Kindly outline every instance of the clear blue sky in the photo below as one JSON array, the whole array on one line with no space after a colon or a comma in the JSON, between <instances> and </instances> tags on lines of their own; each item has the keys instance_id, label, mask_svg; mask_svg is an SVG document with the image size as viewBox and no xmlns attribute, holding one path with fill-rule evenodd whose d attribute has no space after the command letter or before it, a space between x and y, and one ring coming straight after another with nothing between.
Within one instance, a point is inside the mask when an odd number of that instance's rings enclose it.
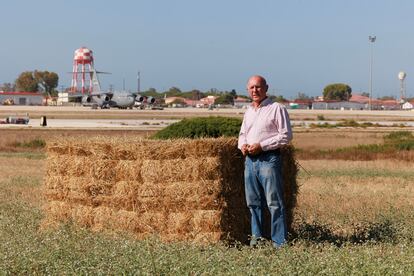
<instances>
[{"instance_id":1,"label":"clear blue sky","mask_svg":"<svg viewBox=\"0 0 414 276\"><path fill-rule=\"evenodd\" d=\"M355 92L368 91L370 46L367 36L376 35L378 40L374 43L373 96L398 95L399 91L398 71L407 71L406 87L408 96L414 96L414 15L414 0L260 0L256 1L240 0L211 0L207 1L187 0L127 0L123 1L37 0L14 0L1 3L0 83L13 82L22 71L33 70L47 70L57 72L60 77L59 85L70 86L72 60L74 51L82 45L94 50L95 66L98 70L109 71L112 75L101 75L100 79L104 90L112 83L115 89L122 89L124 78L126 89L137 90L136 73L141 70L141 89L156 88L159 92L175 86L183 90L216 88L220 90L236 89L240 93L245 93L246 79L253 74L263 74L270 84L270 93L292 98L300 92L313 96L319 95L328 83L341 82L349 84Z\"/></svg>"}]
</instances>

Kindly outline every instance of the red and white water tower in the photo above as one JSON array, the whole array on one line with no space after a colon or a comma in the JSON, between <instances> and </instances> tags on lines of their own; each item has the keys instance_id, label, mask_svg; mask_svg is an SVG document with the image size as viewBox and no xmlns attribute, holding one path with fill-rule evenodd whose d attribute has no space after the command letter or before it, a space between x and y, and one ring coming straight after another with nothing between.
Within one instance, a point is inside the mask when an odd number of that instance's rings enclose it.
<instances>
[{"instance_id":1,"label":"red and white water tower","mask_svg":"<svg viewBox=\"0 0 414 276\"><path fill-rule=\"evenodd\" d=\"M91 73L94 69L94 64L93 51L85 47L81 47L74 52L74 57L73 66L71 87L70 92L80 92L83 94L92 92L92 84Z\"/></svg>"}]
</instances>

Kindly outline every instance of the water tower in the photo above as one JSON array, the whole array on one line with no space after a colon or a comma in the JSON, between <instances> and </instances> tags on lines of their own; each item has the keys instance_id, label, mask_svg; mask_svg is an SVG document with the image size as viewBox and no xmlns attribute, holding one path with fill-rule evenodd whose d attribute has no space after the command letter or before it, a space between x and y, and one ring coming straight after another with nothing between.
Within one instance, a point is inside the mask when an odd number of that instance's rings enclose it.
<instances>
[{"instance_id":1,"label":"water tower","mask_svg":"<svg viewBox=\"0 0 414 276\"><path fill-rule=\"evenodd\" d=\"M88 93L92 91L92 81L90 72L92 72L94 67L94 63L93 54L92 50L85 47L81 47L75 51L74 56L71 87L71 92L80 92L83 94Z\"/></svg>"},{"instance_id":2,"label":"water tower","mask_svg":"<svg viewBox=\"0 0 414 276\"><path fill-rule=\"evenodd\" d=\"M400 100L402 103L404 102L406 98L405 93L405 83L406 73L402 71L398 73L398 78L400 81Z\"/></svg>"}]
</instances>

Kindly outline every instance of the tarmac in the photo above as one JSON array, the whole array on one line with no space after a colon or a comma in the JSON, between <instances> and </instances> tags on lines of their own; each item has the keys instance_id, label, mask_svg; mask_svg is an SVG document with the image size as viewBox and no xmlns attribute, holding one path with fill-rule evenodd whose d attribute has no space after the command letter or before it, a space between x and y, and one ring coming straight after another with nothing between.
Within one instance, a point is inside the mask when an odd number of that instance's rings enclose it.
<instances>
[{"instance_id":1,"label":"tarmac","mask_svg":"<svg viewBox=\"0 0 414 276\"><path fill-rule=\"evenodd\" d=\"M228 108L223 108L210 110L203 108L166 108L163 110L121 110L117 109L101 110L92 110L91 108L79 106L0 106L0 121L4 121L8 116L23 117L30 117L28 125L20 124L0 124L0 129L5 128L46 128L79 129L120 129L151 130L158 130L163 128L184 118L216 116L228 116L242 118L246 109ZM314 123L327 121L333 123L345 119L352 119L359 122L367 122L378 123L387 125L400 124L404 124L408 126L414 126L414 111L391 111L346 110L300 110L288 109L293 125L301 125L305 126L310 123ZM41 121L42 117L46 117L46 126L41 126ZM320 119L323 115L324 119Z\"/></svg>"}]
</instances>

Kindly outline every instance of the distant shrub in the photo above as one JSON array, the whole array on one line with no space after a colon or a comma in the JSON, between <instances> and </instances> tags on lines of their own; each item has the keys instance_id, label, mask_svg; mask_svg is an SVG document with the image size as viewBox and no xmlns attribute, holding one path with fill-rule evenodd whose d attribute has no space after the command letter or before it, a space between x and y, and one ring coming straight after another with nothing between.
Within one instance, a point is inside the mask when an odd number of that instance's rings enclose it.
<instances>
[{"instance_id":1,"label":"distant shrub","mask_svg":"<svg viewBox=\"0 0 414 276\"><path fill-rule=\"evenodd\" d=\"M27 148L37 149L44 148L46 144L46 142L42 139L33 139L33 140L25 142L17 142L13 145L16 147Z\"/></svg>"},{"instance_id":2,"label":"distant shrub","mask_svg":"<svg viewBox=\"0 0 414 276\"><path fill-rule=\"evenodd\" d=\"M395 141L410 140L414 140L414 135L409 131L395 131L397 132L393 132L385 136L384 137L385 141L391 142Z\"/></svg>"},{"instance_id":3,"label":"distant shrub","mask_svg":"<svg viewBox=\"0 0 414 276\"><path fill-rule=\"evenodd\" d=\"M242 123L241 119L236 118L222 117L208 117L204 118L196 118L184 119L181 121L173 124L157 132L152 138L159 139L189 138L215 137L214 138L223 136L228 137L237 137L239 133L241 124Z\"/></svg>"},{"instance_id":4,"label":"distant shrub","mask_svg":"<svg viewBox=\"0 0 414 276\"><path fill-rule=\"evenodd\" d=\"M395 148L399 150L413 150L414 148L414 135L409 131L396 131L384 136L384 139L385 143L391 145Z\"/></svg>"},{"instance_id":5,"label":"distant shrub","mask_svg":"<svg viewBox=\"0 0 414 276\"><path fill-rule=\"evenodd\" d=\"M395 147L399 150L414 150L414 140L410 140L412 141L402 141L396 144Z\"/></svg>"},{"instance_id":6,"label":"distant shrub","mask_svg":"<svg viewBox=\"0 0 414 276\"><path fill-rule=\"evenodd\" d=\"M369 122L359 123L356 121L352 119L350 120L343 120L338 122L334 124L331 124L327 122L315 124L315 123L310 124L309 126L312 128L327 128L346 127L364 127L362 128L373 126L379 126L381 125L371 123ZM319 120L319 115L318 118Z\"/></svg>"},{"instance_id":7,"label":"distant shrub","mask_svg":"<svg viewBox=\"0 0 414 276\"><path fill-rule=\"evenodd\" d=\"M326 122L322 123L318 123L318 124L313 123L309 124L309 127L312 128L336 128L337 126L338 125L328 123Z\"/></svg>"},{"instance_id":8,"label":"distant shrub","mask_svg":"<svg viewBox=\"0 0 414 276\"><path fill-rule=\"evenodd\" d=\"M325 119L324 115L317 115L317 120L324 121Z\"/></svg>"}]
</instances>

